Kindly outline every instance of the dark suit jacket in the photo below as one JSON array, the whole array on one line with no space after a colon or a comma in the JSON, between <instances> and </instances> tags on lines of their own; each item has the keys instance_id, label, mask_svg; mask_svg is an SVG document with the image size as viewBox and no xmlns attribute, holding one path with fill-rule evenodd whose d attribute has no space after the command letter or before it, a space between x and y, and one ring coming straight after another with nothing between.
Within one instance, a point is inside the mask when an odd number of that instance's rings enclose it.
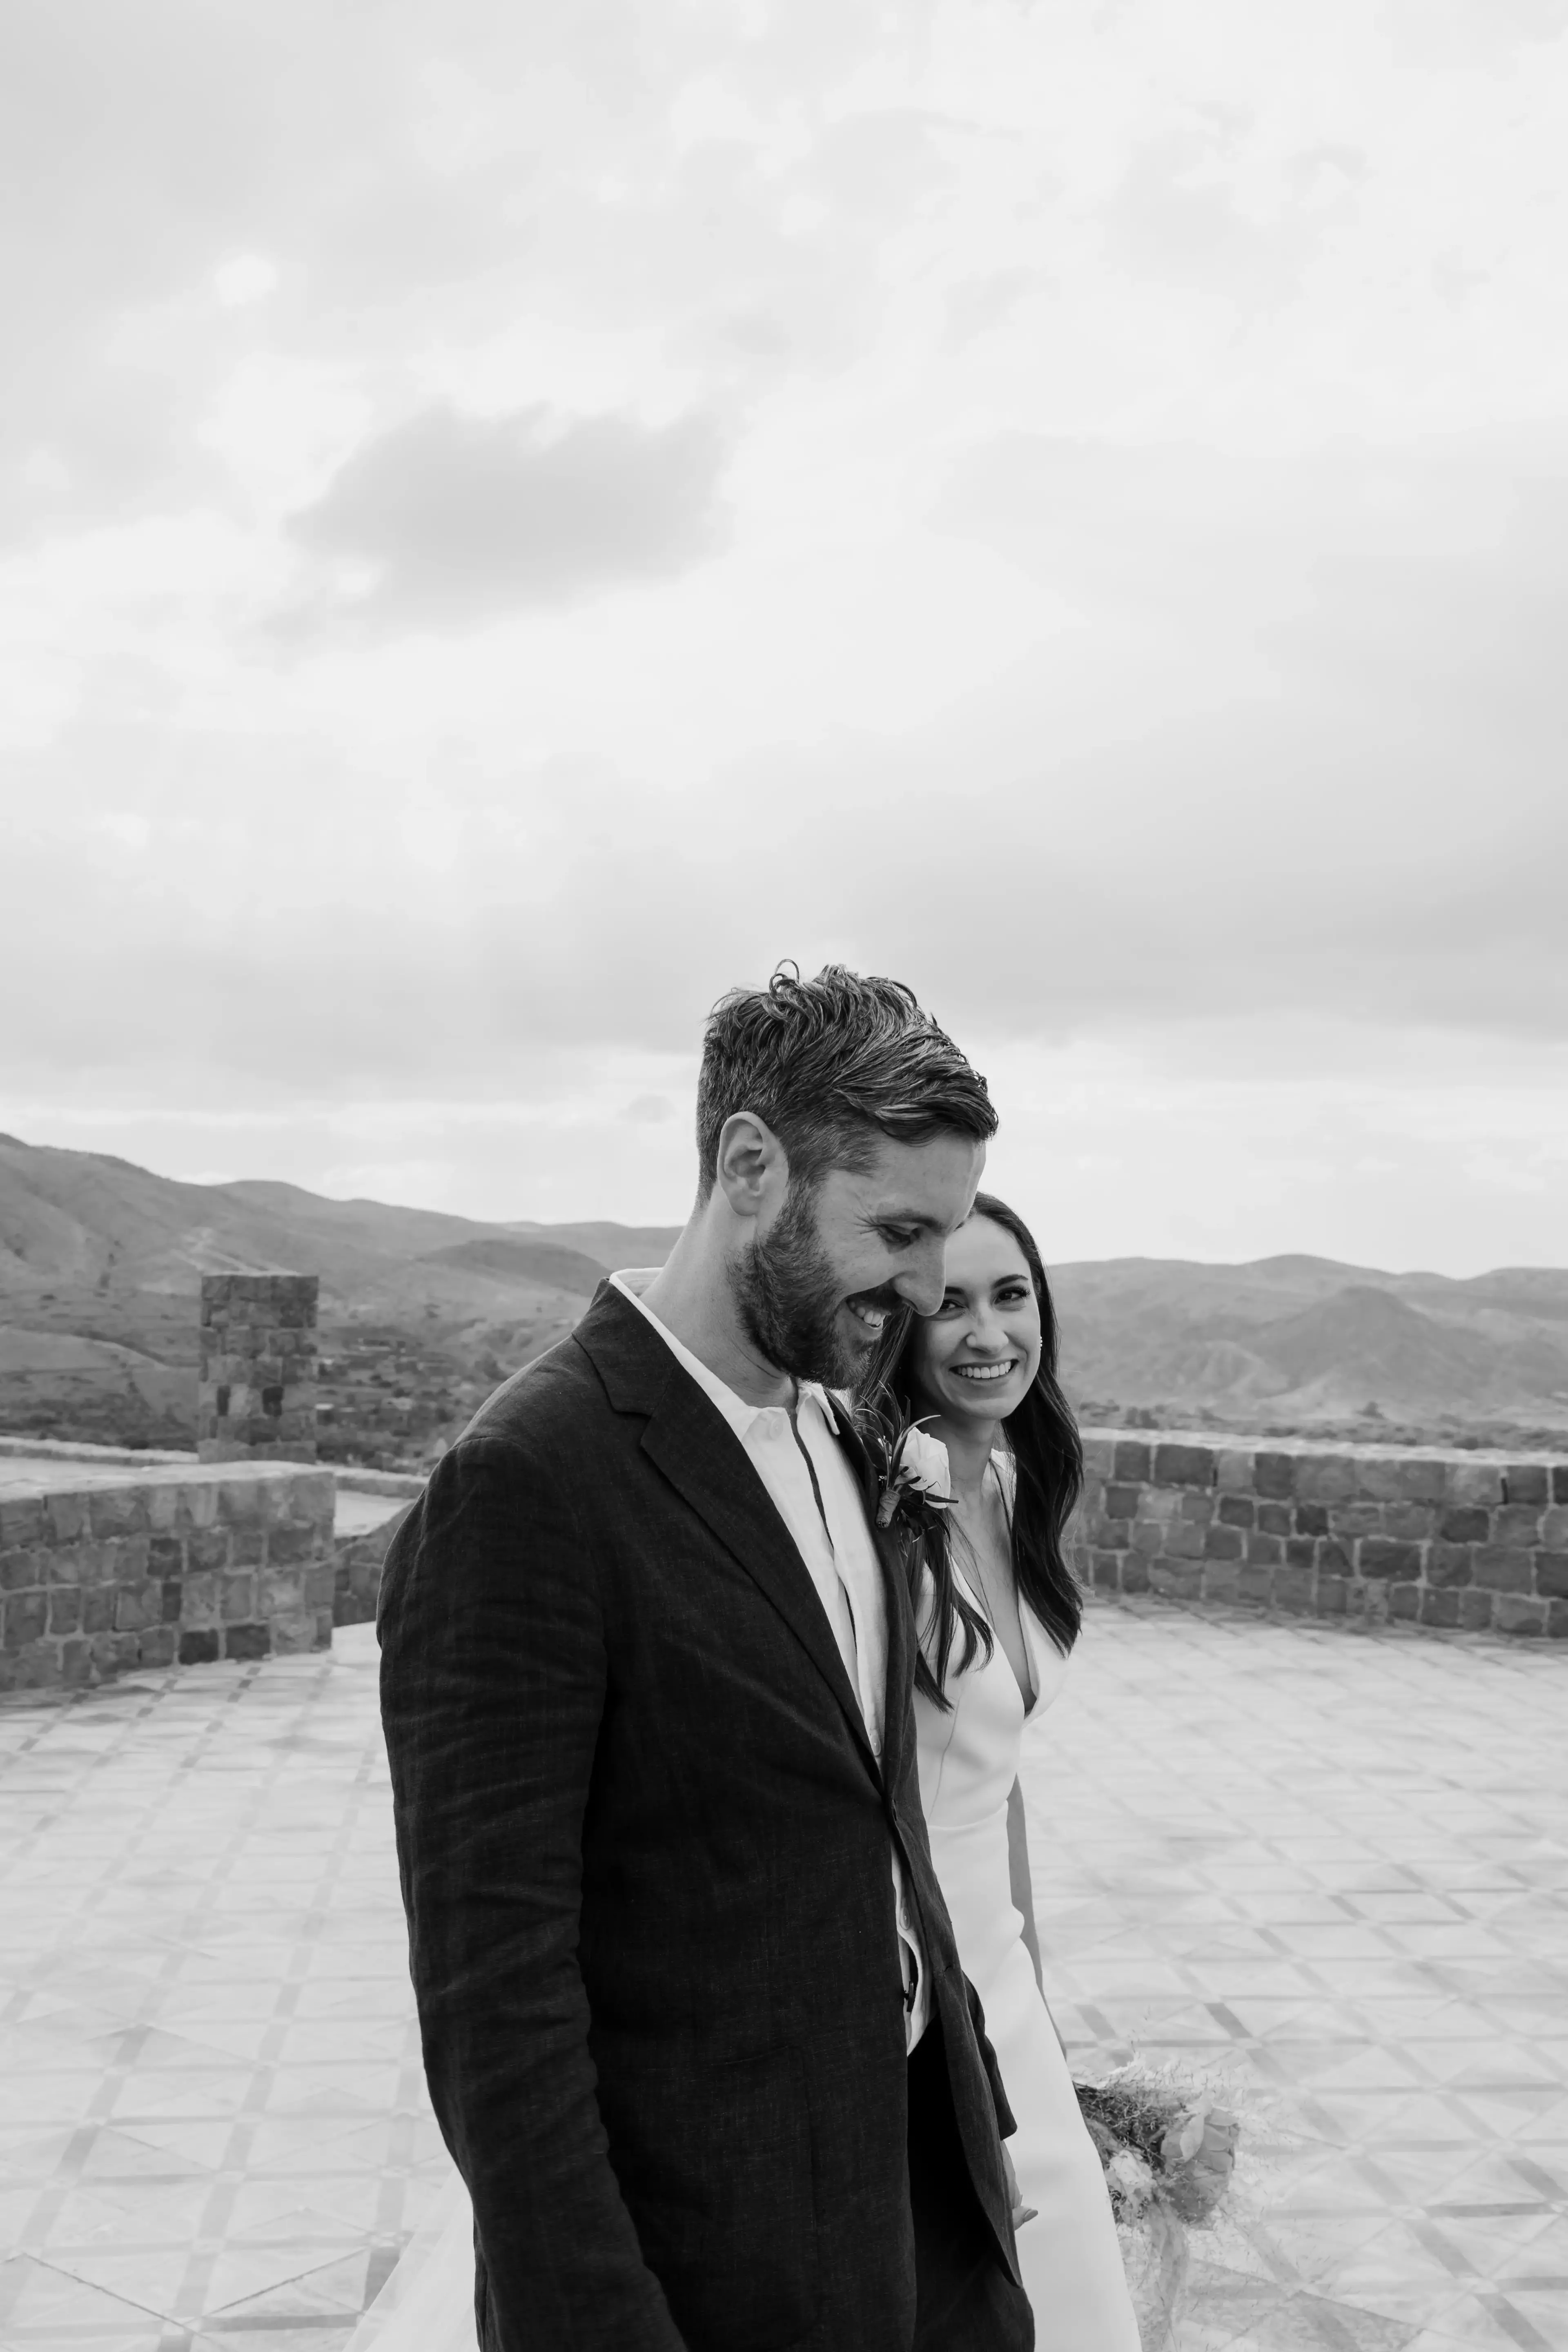
<instances>
[{"instance_id":1,"label":"dark suit jacket","mask_svg":"<svg viewBox=\"0 0 1568 2352\"><path fill-rule=\"evenodd\" d=\"M933 1872L918 1794L911 1694L912 1624L903 1577L885 1559L890 1662L883 1769L879 1770L826 1616L795 1544L736 1438L638 1311L606 1286L573 1337L500 1390L443 1460L390 1548L381 1593L382 1693L415 1982L432 2101L475 2206L480 2342L491 2352L908 2352L914 2273L906 2170L906 2050L889 1843L897 1844L922 1928L963 2153L1003 2264L1015 2261L997 2129L1012 2129Z\"/></svg>"}]
</instances>

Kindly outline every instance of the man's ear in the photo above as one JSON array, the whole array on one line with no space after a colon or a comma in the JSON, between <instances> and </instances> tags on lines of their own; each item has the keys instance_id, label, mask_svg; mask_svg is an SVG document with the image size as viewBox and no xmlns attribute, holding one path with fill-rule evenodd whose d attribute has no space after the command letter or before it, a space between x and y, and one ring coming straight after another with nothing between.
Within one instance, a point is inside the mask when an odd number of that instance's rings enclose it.
<instances>
[{"instance_id":1,"label":"man's ear","mask_svg":"<svg viewBox=\"0 0 1568 2352\"><path fill-rule=\"evenodd\" d=\"M784 1147L770 1127L756 1114L744 1110L731 1115L721 1127L716 1159L716 1181L735 1216L754 1221L770 1201L782 1199L788 1183L788 1161Z\"/></svg>"}]
</instances>

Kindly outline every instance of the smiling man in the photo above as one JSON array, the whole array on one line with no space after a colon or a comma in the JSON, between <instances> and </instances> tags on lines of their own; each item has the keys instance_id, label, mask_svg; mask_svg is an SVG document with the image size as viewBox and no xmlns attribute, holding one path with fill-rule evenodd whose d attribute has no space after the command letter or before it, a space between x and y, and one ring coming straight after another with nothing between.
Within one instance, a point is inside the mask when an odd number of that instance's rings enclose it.
<instances>
[{"instance_id":1,"label":"smiling man","mask_svg":"<svg viewBox=\"0 0 1568 2352\"><path fill-rule=\"evenodd\" d=\"M829 1389L853 1380L891 1314L941 1303L944 1242L969 1212L995 1120L983 1081L902 986L833 968L728 996L709 1021L699 1096L700 1195L667 1266L607 1282L573 1338L497 1392L443 1462L393 1545L382 1587L383 1698L426 2062L435 2108L472 2199L477 2340L496 2352L1028 2352L1035 2330L1016 2274L1004 2096L932 1870L918 1796L911 1707L914 1635L903 1576L878 1545L870 1465Z\"/></svg>"}]
</instances>

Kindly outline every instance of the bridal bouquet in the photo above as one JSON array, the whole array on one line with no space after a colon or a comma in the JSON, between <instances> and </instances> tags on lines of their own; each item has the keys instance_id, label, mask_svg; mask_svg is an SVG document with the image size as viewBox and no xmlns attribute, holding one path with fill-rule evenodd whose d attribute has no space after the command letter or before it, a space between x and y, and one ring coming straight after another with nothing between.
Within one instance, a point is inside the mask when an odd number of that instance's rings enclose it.
<instances>
[{"instance_id":1,"label":"bridal bouquet","mask_svg":"<svg viewBox=\"0 0 1568 2352\"><path fill-rule=\"evenodd\" d=\"M1136 2061L1111 2073L1100 2084L1076 2083L1079 2108L1102 2160L1145 2352L1159 2352L1169 2344L1187 2265L1186 2228L1212 2222L1218 2217L1233 2175L1240 2126L1237 2116L1173 2067L1154 2068Z\"/></svg>"}]
</instances>

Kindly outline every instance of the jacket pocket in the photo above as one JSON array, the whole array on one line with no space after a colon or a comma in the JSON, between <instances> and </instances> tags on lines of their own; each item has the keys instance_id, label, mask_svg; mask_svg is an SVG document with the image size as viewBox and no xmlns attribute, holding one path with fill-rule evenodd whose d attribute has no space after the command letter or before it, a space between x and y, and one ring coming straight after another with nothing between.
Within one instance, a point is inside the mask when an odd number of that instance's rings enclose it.
<instances>
[{"instance_id":1,"label":"jacket pocket","mask_svg":"<svg viewBox=\"0 0 1568 2352\"><path fill-rule=\"evenodd\" d=\"M646 2259L665 2288L677 2326L695 2352L786 2352L809 2334L817 2315L820 2284L811 2119L804 2063L799 2050L787 2046L718 2068L709 2079L708 2095L689 2105L694 2133L679 2168L689 2195L667 2198L657 2190L637 2200L637 2222Z\"/></svg>"}]
</instances>

